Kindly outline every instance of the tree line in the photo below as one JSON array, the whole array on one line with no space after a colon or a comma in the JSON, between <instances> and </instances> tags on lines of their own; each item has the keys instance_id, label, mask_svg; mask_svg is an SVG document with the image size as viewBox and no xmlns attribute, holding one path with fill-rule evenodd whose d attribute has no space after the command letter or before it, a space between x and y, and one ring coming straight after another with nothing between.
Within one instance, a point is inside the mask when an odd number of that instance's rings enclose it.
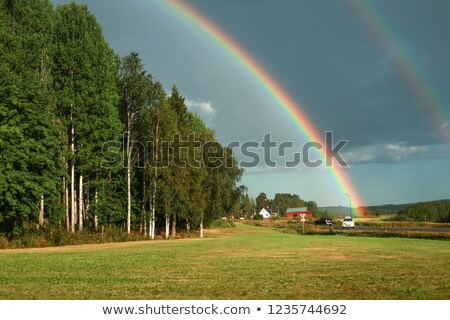
<instances>
[{"instance_id":1,"label":"tree line","mask_svg":"<svg viewBox=\"0 0 450 320\"><path fill-rule=\"evenodd\" d=\"M392 219L396 220L403 221L405 220L407 221L438 222L450 222L450 200L439 200L437 201L421 202L412 205L406 208L399 211L397 215Z\"/></svg>"},{"instance_id":2,"label":"tree line","mask_svg":"<svg viewBox=\"0 0 450 320\"><path fill-rule=\"evenodd\" d=\"M0 232L12 237L21 235L31 228L45 229L49 226L66 229L72 233L84 229L95 231L102 227L118 227L129 233L134 230L153 238L159 232L176 237L177 228L184 228L188 232L198 227L202 237L204 225L226 215L241 204L242 188L235 187L242 173L229 149L222 146L199 116L188 111L184 98L175 85L168 96L162 85L147 72L138 53L133 52L121 59L109 46L103 36L101 27L85 5L72 3L54 8L49 0L0 0Z\"/></svg>"},{"instance_id":3,"label":"tree line","mask_svg":"<svg viewBox=\"0 0 450 320\"><path fill-rule=\"evenodd\" d=\"M280 193L276 193L274 199L269 199L265 193L261 192L255 200L255 208L258 214L261 209L265 208L270 212L275 212L283 216L285 215L288 208L307 207L309 211L316 217L319 213L317 203L314 201L307 201L300 198L298 194Z\"/></svg>"}]
</instances>

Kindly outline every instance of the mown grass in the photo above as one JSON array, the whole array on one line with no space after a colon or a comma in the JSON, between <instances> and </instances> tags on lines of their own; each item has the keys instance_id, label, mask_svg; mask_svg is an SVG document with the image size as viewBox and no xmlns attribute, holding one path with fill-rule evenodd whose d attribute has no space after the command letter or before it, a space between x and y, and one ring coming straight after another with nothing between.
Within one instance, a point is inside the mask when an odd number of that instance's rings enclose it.
<instances>
[{"instance_id":1,"label":"mown grass","mask_svg":"<svg viewBox=\"0 0 450 320\"><path fill-rule=\"evenodd\" d=\"M0 299L7 299L450 299L450 242L415 239L377 238L286 234L271 228L261 228L238 224L236 228L229 228L216 232L212 230L207 233L207 239L191 239L92 245L38 249L0 250Z\"/></svg>"}]
</instances>

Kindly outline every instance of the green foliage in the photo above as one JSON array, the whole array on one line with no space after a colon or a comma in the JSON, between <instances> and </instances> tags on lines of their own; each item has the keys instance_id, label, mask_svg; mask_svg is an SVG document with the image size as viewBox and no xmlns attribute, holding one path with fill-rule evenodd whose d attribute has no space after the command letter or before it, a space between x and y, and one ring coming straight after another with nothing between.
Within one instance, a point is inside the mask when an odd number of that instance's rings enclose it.
<instances>
[{"instance_id":1,"label":"green foliage","mask_svg":"<svg viewBox=\"0 0 450 320\"><path fill-rule=\"evenodd\" d=\"M247 193L247 187L243 186L239 186L238 190L240 197L240 211L237 217L244 217L248 219L249 218L256 212L256 203L254 199L250 198L248 194Z\"/></svg>"},{"instance_id":2,"label":"green foliage","mask_svg":"<svg viewBox=\"0 0 450 320\"><path fill-rule=\"evenodd\" d=\"M212 228L235 228L236 226L236 224L231 220L227 219L227 220L222 219L218 219L210 223L209 227Z\"/></svg>"},{"instance_id":3,"label":"green foliage","mask_svg":"<svg viewBox=\"0 0 450 320\"><path fill-rule=\"evenodd\" d=\"M264 192L261 192L257 197L255 200L256 202L256 211L259 213L263 208L268 209L270 206L270 202Z\"/></svg>"},{"instance_id":4,"label":"green foliage","mask_svg":"<svg viewBox=\"0 0 450 320\"><path fill-rule=\"evenodd\" d=\"M414 204L407 208L400 211L393 219L401 221L402 220L419 221L450 222L450 200L440 200L438 201L425 202Z\"/></svg>"},{"instance_id":5,"label":"green foliage","mask_svg":"<svg viewBox=\"0 0 450 320\"><path fill-rule=\"evenodd\" d=\"M122 128L117 107L119 99L117 87L118 79L118 58L103 37L101 28L96 19L88 10L87 6L72 3L56 7L56 31L54 35L55 48L54 53L54 85L58 100L58 108L62 123L68 127L73 126L75 134L74 140L76 153L72 154L68 148L65 155L67 160L73 159L76 164L76 173L78 177L82 175L85 182L85 203L92 203L93 210L85 213L93 219L94 213L98 215L101 221L105 221L106 216L117 216L117 211L122 209L121 205L115 198L120 192L112 182L112 175L121 174L120 166L109 170L101 164L107 160L103 152L103 146L108 142L117 140L121 134ZM70 142L70 132L64 134L67 146Z\"/></svg>"},{"instance_id":6,"label":"green foliage","mask_svg":"<svg viewBox=\"0 0 450 320\"><path fill-rule=\"evenodd\" d=\"M285 215L288 208L307 207L312 214L317 217L319 214L317 203L314 201L306 201L300 198L297 194L277 193L272 203L272 209L282 215Z\"/></svg>"},{"instance_id":7,"label":"green foliage","mask_svg":"<svg viewBox=\"0 0 450 320\"><path fill-rule=\"evenodd\" d=\"M0 27L0 52L2 57L0 64L0 174L2 178L0 184L0 231L20 235L25 224L37 222L38 204L41 194L47 199L46 207L48 219L54 221L59 219L61 212L58 199L58 178L61 174L61 152L62 140L60 136L61 126L55 114L55 98L52 89L51 59L52 43L51 39L54 28L53 11L50 1L41 0L37 1L2 1L0 7L1 22Z\"/></svg>"},{"instance_id":8,"label":"green foliage","mask_svg":"<svg viewBox=\"0 0 450 320\"><path fill-rule=\"evenodd\" d=\"M314 201L306 201L305 205L309 209L307 210L313 214L313 216L317 217L319 213L318 206L316 202Z\"/></svg>"},{"instance_id":9,"label":"green foliage","mask_svg":"<svg viewBox=\"0 0 450 320\"><path fill-rule=\"evenodd\" d=\"M59 245L78 242L68 237L60 228L74 222L82 230L77 214L89 231L107 226L120 231L128 217L126 208L128 193L122 151L129 155L130 166L131 224L134 230L150 221L150 213L155 212L158 223L166 217L172 217L172 223L196 228L202 223L211 225L218 217L229 216L232 212L252 214L254 203L235 186L242 174L230 150L222 146L198 115L188 112L184 98L177 87L173 86L171 95L167 98L164 88L147 73L138 54L134 52L120 60L104 39L101 27L86 5L73 2L54 8L49 0L0 0L0 232L20 246ZM44 224L38 227L41 199L44 200ZM72 195L77 211L71 206ZM83 215L78 214L79 208L83 209ZM88 231L85 239L91 239Z\"/></svg>"},{"instance_id":10,"label":"green foliage","mask_svg":"<svg viewBox=\"0 0 450 320\"><path fill-rule=\"evenodd\" d=\"M263 215L262 215L258 213L254 215L253 218L255 220L263 220L264 219Z\"/></svg>"}]
</instances>

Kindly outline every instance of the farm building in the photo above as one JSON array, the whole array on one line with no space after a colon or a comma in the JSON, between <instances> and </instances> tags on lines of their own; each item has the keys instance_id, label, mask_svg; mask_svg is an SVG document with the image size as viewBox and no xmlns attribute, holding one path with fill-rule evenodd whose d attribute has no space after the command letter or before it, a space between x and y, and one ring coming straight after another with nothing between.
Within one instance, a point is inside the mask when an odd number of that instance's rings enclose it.
<instances>
[{"instance_id":1,"label":"farm building","mask_svg":"<svg viewBox=\"0 0 450 320\"><path fill-rule=\"evenodd\" d=\"M264 219L270 218L270 213L264 208L258 213L261 215L262 215Z\"/></svg>"},{"instance_id":2,"label":"farm building","mask_svg":"<svg viewBox=\"0 0 450 320\"><path fill-rule=\"evenodd\" d=\"M301 213L302 214L305 214L305 218L312 218L312 213L310 213L307 207L302 207L298 208L288 208L286 212L286 213L287 218L300 218Z\"/></svg>"}]
</instances>

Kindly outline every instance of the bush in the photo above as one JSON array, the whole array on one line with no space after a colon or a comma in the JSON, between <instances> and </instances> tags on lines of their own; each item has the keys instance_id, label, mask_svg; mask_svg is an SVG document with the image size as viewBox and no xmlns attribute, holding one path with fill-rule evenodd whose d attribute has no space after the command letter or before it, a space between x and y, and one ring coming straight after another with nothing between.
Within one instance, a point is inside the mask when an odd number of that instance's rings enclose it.
<instances>
[{"instance_id":1,"label":"bush","mask_svg":"<svg viewBox=\"0 0 450 320\"><path fill-rule=\"evenodd\" d=\"M264 218L261 214L257 213L259 214L255 214L253 218L253 220L263 220Z\"/></svg>"},{"instance_id":2,"label":"bush","mask_svg":"<svg viewBox=\"0 0 450 320\"><path fill-rule=\"evenodd\" d=\"M4 249L8 247L9 242L7 238L4 235L0 234L0 249Z\"/></svg>"},{"instance_id":3,"label":"bush","mask_svg":"<svg viewBox=\"0 0 450 320\"><path fill-rule=\"evenodd\" d=\"M90 244L116 242L134 241L143 240L148 240L148 238L138 233L127 234L119 228L105 228L103 234L100 232L93 232L88 230L78 231L72 234L72 233L63 228L47 226L38 230L32 227L21 234L9 239L5 235L0 235L0 249L9 248L19 248L42 247Z\"/></svg>"},{"instance_id":4,"label":"bush","mask_svg":"<svg viewBox=\"0 0 450 320\"><path fill-rule=\"evenodd\" d=\"M232 228L236 226L233 221L229 220L225 220L219 219L221 220L217 220L213 221L210 225L210 228Z\"/></svg>"}]
</instances>

